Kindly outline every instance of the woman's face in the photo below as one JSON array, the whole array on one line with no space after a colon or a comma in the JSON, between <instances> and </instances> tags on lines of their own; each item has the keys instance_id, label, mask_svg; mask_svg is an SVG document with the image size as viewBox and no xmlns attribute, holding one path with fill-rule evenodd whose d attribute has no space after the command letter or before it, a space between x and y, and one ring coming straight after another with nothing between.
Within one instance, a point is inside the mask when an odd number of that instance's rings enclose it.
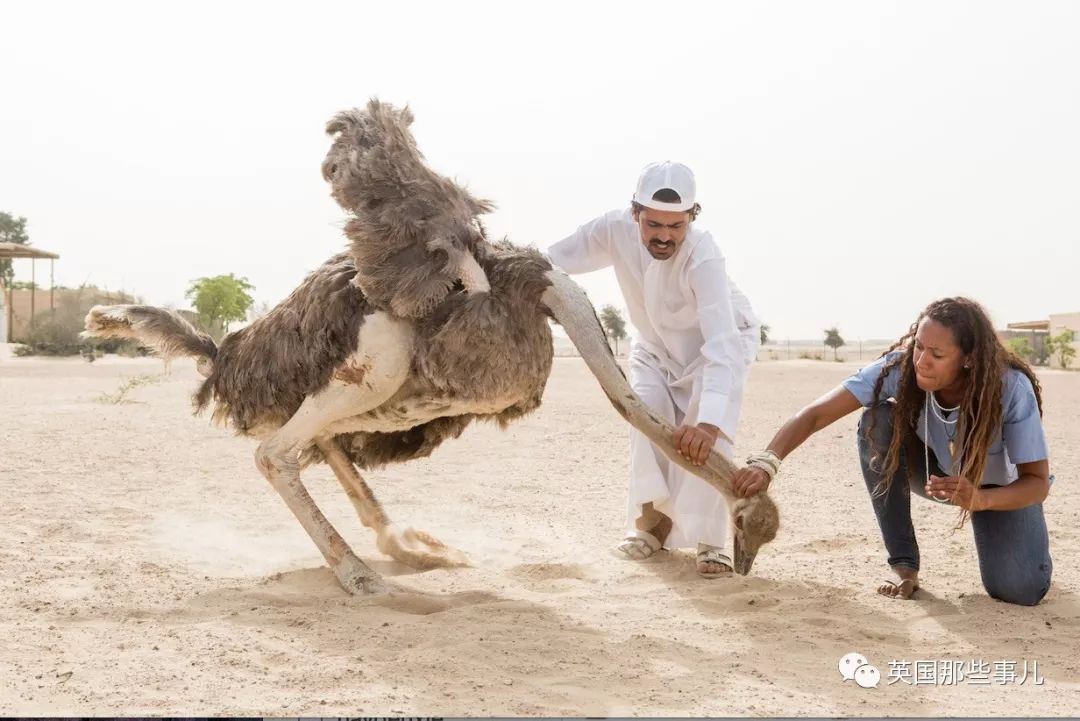
<instances>
[{"instance_id":1,"label":"woman's face","mask_svg":"<svg viewBox=\"0 0 1080 721\"><path fill-rule=\"evenodd\" d=\"M962 384L963 369L970 359L957 344L954 334L950 329L938 322L927 318L922 320L917 328L913 360L918 388L927 391L938 391Z\"/></svg>"}]
</instances>

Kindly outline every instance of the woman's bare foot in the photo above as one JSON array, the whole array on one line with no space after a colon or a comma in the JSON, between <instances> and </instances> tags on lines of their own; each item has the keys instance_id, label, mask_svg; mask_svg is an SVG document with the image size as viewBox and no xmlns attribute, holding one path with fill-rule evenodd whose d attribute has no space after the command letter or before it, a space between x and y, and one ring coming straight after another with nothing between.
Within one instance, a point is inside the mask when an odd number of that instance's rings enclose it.
<instances>
[{"instance_id":1,"label":"woman's bare foot","mask_svg":"<svg viewBox=\"0 0 1080 721\"><path fill-rule=\"evenodd\" d=\"M893 572L897 574L898 580L887 580L878 587L877 592L884 596L905 600L909 600L919 588L918 577L918 571L905 567L897 566L892 568Z\"/></svg>"}]
</instances>

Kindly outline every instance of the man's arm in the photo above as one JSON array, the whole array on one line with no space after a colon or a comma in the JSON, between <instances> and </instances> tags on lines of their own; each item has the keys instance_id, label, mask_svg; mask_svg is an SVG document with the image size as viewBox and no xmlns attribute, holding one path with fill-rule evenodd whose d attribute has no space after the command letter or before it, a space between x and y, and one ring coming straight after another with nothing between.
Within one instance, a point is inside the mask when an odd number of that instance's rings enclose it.
<instances>
[{"instance_id":1,"label":"man's arm","mask_svg":"<svg viewBox=\"0 0 1080 721\"><path fill-rule=\"evenodd\" d=\"M697 427L678 427L673 440L679 451L697 465L703 464L720 433L729 439L735 432L735 428L724 428L723 423L734 386L742 374L745 359L743 347L734 316L731 291L726 272L726 263L722 257L715 257L700 263L690 271L689 282L695 296L700 327L704 339L701 351L705 361Z\"/></svg>"},{"instance_id":2,"label":"man's arm","mask_svg":"<svg viewBox=\"0 0 1080 721\"><path fill-rule=\"evenodd\" d=\"M569 274L585 273L612 265L611 243L613 215L619 215L614 211L580 226L574 233L550 246L546 255L553 265L557 266Z\"/></svg>"},{"instance_id":3,"label":"man's arm","mask_svg":"<svg viewBox=\"0 0 1080 721\"><path fill-rule=\"evenodd\" d=\"M754 361L761 344L761 322L755 314L748 298L737 286L729 275L728 280L732 296L732 303L737 329L743 341L745 356L745 367L748 368Z\"/></svg>"}]
</instances>

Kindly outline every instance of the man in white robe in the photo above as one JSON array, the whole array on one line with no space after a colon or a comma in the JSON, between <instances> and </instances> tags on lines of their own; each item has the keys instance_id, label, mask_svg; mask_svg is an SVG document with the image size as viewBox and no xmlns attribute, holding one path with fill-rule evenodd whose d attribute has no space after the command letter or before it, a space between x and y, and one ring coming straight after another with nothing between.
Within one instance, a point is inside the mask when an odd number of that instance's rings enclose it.
<instances>
[{"instance_id":1,"label":"man in white robe","mask_svg":"<svg viewBox=\"0 0 1080 721\"><path fill-rule=\"evenodd\" d=\"M696 202L696 183L689 167L665 161L647 166L641 173L631 207L608 213L580 227L575 233L551 246L547 254L553 264L574 275L613 266L635 331L629 354L630 383L645 403L675 426L674 443L681 453L696 464L703 463L712 447L731 457L746 376L760 344L760 325L747 299L727 276L725 260L709 233L691 226L701 208ZM639 431L631 430L627 537L616 547L625 557L642 560L661 548L698 547L698 573L708 578L731 572L729 514L724 498L704 481L667 460Z\"/></svg>"}]
</instances>

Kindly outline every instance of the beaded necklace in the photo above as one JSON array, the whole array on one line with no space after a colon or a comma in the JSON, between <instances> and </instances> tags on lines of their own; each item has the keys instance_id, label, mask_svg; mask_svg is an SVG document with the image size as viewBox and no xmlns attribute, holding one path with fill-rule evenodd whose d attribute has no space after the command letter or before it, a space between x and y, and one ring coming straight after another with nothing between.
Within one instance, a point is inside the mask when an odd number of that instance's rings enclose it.
<instances>
[{"instance_id":1,"label":"beaded necklace","mask_svg":"<svg viewBox=\"0 0 1080 721\"><path fill-rule=\"evenodd\" d=\"M924 453L926 477L926 482L929 483L930 475L929 450L929 416L930 410L945 425L947 436L949 426L956 426L959 420L959 414L955 420L946 420L943 414L948 414L959 410L960 405L950 408L945 408L939 404L934 393L930 390L927 394L928 401L924 401ZM952 457L955 451L955 435L947 440L952 463ZM941 498L931 495L932 499L940 503L951 503L951 498ZM959 464L953 463L953 469Z\"/></svg>"}]
</instances>

